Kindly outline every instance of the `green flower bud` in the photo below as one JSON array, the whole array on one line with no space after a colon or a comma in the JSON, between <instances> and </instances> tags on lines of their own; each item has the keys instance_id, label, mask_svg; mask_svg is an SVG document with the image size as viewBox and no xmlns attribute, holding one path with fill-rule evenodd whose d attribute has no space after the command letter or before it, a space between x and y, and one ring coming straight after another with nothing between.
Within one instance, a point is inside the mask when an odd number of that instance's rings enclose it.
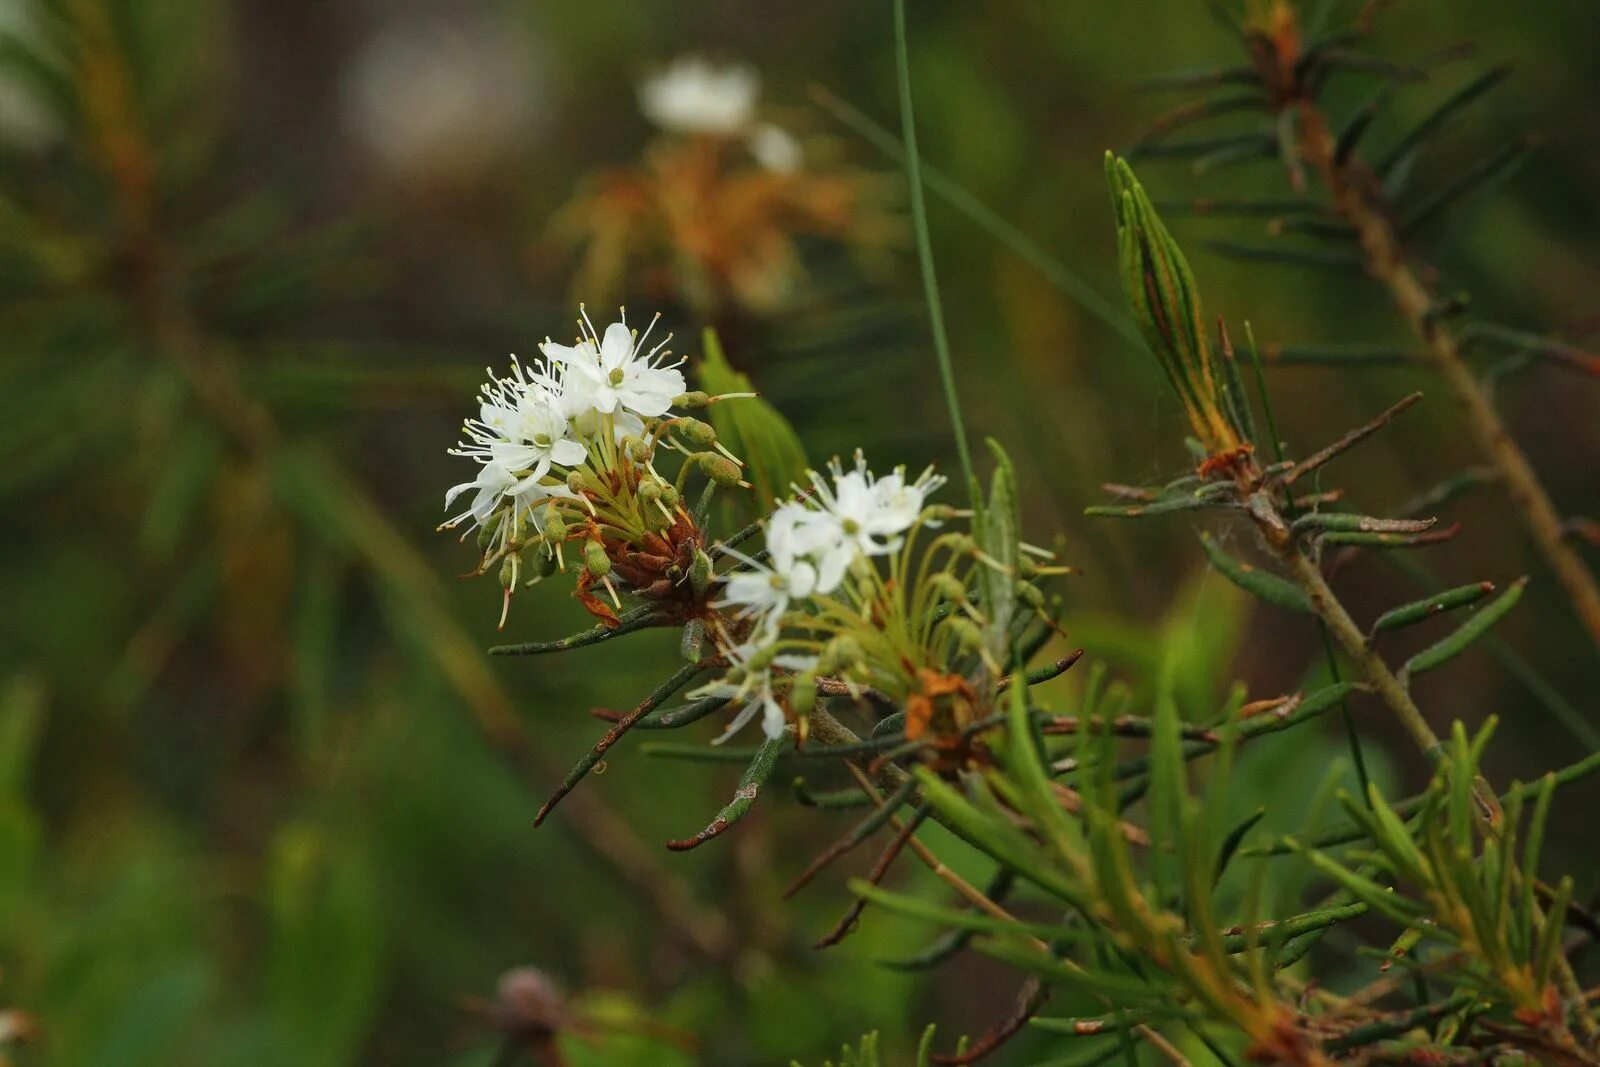
<instances>
[{"instance_id":1,"label":"green flower bud","mask_svg":"<svg viewBox=\"0 0 1600 1067\"><path fill-rule=\"evenodd\" d=\"M476 536L476 543L479 549L488 550L494 534L501 520L502 514L498 512L490 516L489 520L480 527Z\"/></svg>"},{"instance_id":2,"label":"green flower bud","mask_svg":"<svg viewBox=\"0 0 1600 1067\"><path fill-rule=\"evenodd\" d=\"M649 442L642 439L630 439L625 440L624 448L627 453L636 463L643 464L649 461L653 450Z\"/></svg>"},{"instance_id":3,"label":"green flower bud","mask_svg":"<svg viewBox=\"0 0 1600 1067\"><path fill-rule=\"evenodd\" d=\"M833 638L825 647L819 659L818 670L831 675L842 674L847 668L864 660L864 650L858 641L852 636L845 634Z\"/></svg>"},{"instance_id":4,"label":"green flower bud","mask_svg":"<svg viewBox=\"0 0 1600 1067\"><path fill-rule=\"evenodd\" d=\"M717 434L714 428L710 424L694 418L682 418L675 423L675 432L693 444L700 447L711 447L717 440Z\"/></svg>"},{"instance_id":5,"label":"green flower bud","mask_svg":"<svg viewBox=\"0 0 1600 1067\"><path fill-rule=\"evenodd\" d=\"M585 477L583 472L578 470L573 470L568 473L566 481L569 491L576 493L582 492L585 487Z\"/></svg>"},{"instance_id":6,"label":"green flower bud","mask_svg":"<svg viewBox=\"0 0 1600 1067\"><path fill-rule=\"evenodd\" d=\"M672 402L673 407L688 409L703 407L707 405L711 398L706 392L696 390L684 393L674 398Z\"/></svg>"},{"instance_id":7,"label":"green flower bud","mask_svg":"<svg viewBox=\"0 0 1600 1067\"><path fill-rule=\"evenodd\" d=\"M702 551L696 550L689 572L689 578L693 591L698 595L702 595L709 588L713 574L713 566L712 561L708 555Z\"/></svg>"},{"instance_id":8,"label":"green flower bud","mask_svg":"<svg viewBox=\"0 0 1600 1067\"><path fill-rule=\"evenodd\" d=\"M591 540L585 542L583 552L585 568L596 577L603 577L609 574L613 567L602 542Z\"/></svg>"},{"instance_id":9,"label":"green flower bud","mask_svg":"<svg viewBox=\"0 0 1600 1067\"><path fill-rule=\"evenodd\" d=\"M567 538L569 531L568 525L558 510L553 507L547 508L544 526L544 532L547 539L552 543L563 541Z\"/></svg>"},{"instance_id":10,"label":"green flower bud","mask_svg":"<svg viewBox=\"0 0 1600 1067\"><path fill-rule=\"evenodd\" d=\"M795 713L800 716L809 715L815 707L817 698L817 687L815 671L805 671L795 676L792 682L790 692L790 703Z\"/></svg>"},{"instance_id":11,"label":"green flower bud","mask_svg":"<svg viewBox=\"0 0 1600 1067\"><path fill-rule=\"evenodd\" d=\"M945 600L958 603L964 603L967 599L967 589L962 581L949 572L941 572L932 576L929 582L931 588L940 597Z\"/></svg>"},{"instance_id":12,"label":"green flower bud","mask_svg":"<svg viewBox=\"0 0 1600 1067\"><path fill-rule=\"evenodd\" d=\"M653 480L646 480L641 482L637 490L637 495L642 504L650 505L663 498L663 488L662 484Z\"/></svg>"},{"instance_id":13,"label":"green flower bud","mask_svg":"<svg viewBox=\"0 0 1600 1067\"><path fill-rule=\"evenodd\" d=\"M510 554L502 559L498 574L498 582L504 588L510 588L516 584L518 578L519 568L518 556Z\"/></svg>"},{"instance_id":14,"label":"green flower bud","mask_svg":"<svg viewBox=\"0 0 1600 1067\"><path fill-rule=\"evenodd\" d=\"M676 487L669 483L662 483L660 487L660 500L669 508L675 508L679 505L681 498L680 494Z\"/></svg>"},{"instance_id":15,"label":"green flower bud","mask_svg":"<svg viewBox=\"0 0 1600 1067\"><path fill-rule=\"evenodd\" d=\"M849 566L850 573L858 581L865 582L871 580L875 569L870 557L862 554L853 558Z\"/></svg>"},{"instance_id":16,"label":"green flower bud","mask_svg":"<svg viewBox=\"0 0 1600 1067\"><path fill-rule=\"evenodd\" d=\"M713 453L698 453L698 462L708 477L716 484L724 488L737 486L741 480L741 473L737 464L720 455Z\"/></svg>"},{"instance_id":17,"label":"green flower bud","mask_svg":"<svg viewBox=\"0 0 1600 1067\"><path fill-rule=\"evenodd\" d=\"M542 546L533 552L530 567L536 579L548 577L556 571L558 564L554 551L546 547Z\"/></svg>"},{"instance_id":18,"label":"green flower bud","mask_svg":"<svg viewBox=\"0 0 1600 1067\"><path fill-rule=\"evenodd\" d=\"M951 631L957 642L958 646L964 650L977 650L983 646L984 638L981 629L969 619L959 616L953 616L945 620L944 625Z\"/></svg>"},{"instance_id":19,"label":"green flower bud","mask_svg":"<svg viewBox=\"0 0 1600 1067\"><path fill-rule=\"evenodd\" d=\"M1018 582L1016 586L1016 593L1019 599L1035 609L1042 610L1045 606L1047 598L1044 592L1038 587L1030 583Z\"/></svg>"}]
</instances>

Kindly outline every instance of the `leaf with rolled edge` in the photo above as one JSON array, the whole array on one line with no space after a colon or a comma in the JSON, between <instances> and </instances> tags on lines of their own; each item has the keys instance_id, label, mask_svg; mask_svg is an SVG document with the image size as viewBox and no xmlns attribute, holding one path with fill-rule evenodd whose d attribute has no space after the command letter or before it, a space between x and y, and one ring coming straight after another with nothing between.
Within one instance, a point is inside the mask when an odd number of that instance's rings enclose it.
<instances>
[{"instance_id":1,"label":"leaf with rolled edge","mask_svg":"<svg viewBox=\"0 0 1600 1067\"><path fill-rule=\"evenodd\" d=\"M1493 582L1483 581L1458 587L1415 601L1399 606L1384 613L1373 623L1372 632L1377 633L1414 625L1448 611L1475 603L1495 590Z\"/></svg>"},{"instance_id":2,"label":"leaf with rolled edge","mask_svg":"<svg viewBox=\"0 0 1600 1067\"><path fill-rule=\"evenodd\" d=\"M779 758L793 742L792 731L786 730L777 737L767 739L761 746L741 777L731 800L706 827L690 838L668 842L666 847L674 851L687 851L727 831L749 811L776 767Z\"/></svg>"},{"instance_id":3,"label":"leaf with rolled edge","mask_svg":"<svg viewBox=\"0 0 1600 1067\"><path fill-rule=\"evenodd\" d=\"M1308 614L1314 613L1312 604L1304 592L1287 580L1237 559L1222 550L1208 533L1200 533L1203 550L1214 567L1234 584L1260 599L1279 607Z\"/></svg>"},{"instance_id":4,"label":"leaf with rolled edge","mask_svg":"<svg viewBox=\"0 0 1600 1067\"><path fill-rule=\"evenodd\" d=\"M803 479L809 466L803 446L793 427L774 406L761 397L750 397L735 402L711 404L707 409L710 420L723 443L744 461L748 478L755 488L762 508L770 510L778 500L788 495L791 484ZM709 327L703 333L703 355L697 369L700 384L706 392L715 394L753 392L752 383L748 376L737 371L729 364L715 331Z\"/></svg>"},{"instance_id":5,"label":"leaf with rolled edge","mask_svg":"<svg viewBox=\"0 0 1600 1067\"><path fill-rule=\"evenodd\" d=\"M1098 505L1084 508L1085 516L1131 519L1147 517L1181 511L1234 506L1214 497L1195 494L1132 505Z\"/></svg>"},{"instance_id":6,"label":"leaf with rolled edge","mask_svg":"<svg viewBox=\"0 0 1600 1067\"><path fill-rule=\"evenodd\" d=\"M1117 221L1119 255L1124 293L1149 348L1157 358L1182 403L1195 434L1213 454L1239 447L1242 436L1224 407L1222 376L1214 361L1200 296L1185 256L1167 230L1127 163L1107 152L1105 166Z\"/></svg>"},{"instance_id":7,"label":"leaf with rolled edge","mask_svg":"<svg viewBox=\"0 0 1600 1067\"><path fill-rule=\"evenodd\" d=\"M1405 676L1410 677L1438 667L1464 651L1513 608L1520 599L1528 581L1526 575L1511 584L1501 595L1481 609L1451 635L1414 656L1406 662L1402 671Z\"/></svg>"},{"instance_id":8,"label":"leaf with rolled edge","mask_svg":"<svg viewBox=\"0 0 1600 1067\"><path fill-rule=\"evenodd\" d=\"M1294 530L1315 529L1331 531L1349 532L1414 534L1427 531L1436 524L1437 519L1389 519L1346 512L1324 511L1312 511L1295 520L1290 527Z\"/></svg>"}]
</instances>

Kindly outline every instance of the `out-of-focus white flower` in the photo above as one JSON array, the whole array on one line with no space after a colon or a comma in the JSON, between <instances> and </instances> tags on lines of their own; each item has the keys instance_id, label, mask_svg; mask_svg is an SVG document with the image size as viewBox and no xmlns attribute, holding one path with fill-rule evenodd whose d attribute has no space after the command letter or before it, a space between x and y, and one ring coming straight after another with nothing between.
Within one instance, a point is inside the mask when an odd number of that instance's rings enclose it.
<instances>
[{"instance_id":1,"label":"out-of-focus white flower","mask_svg":"<svg viewBox=\"0 0 1600 1067\"><path fill-rule=\"evenodd\" d=\"M683 361L664 363L670 354L663 351L670 335L648 351L643 350L651 329L636 339L624 319L607 327L602 338L584 314L582 322L587 335L570 347L546 340L540 348L551 363L564 368L564 406L569 415L576 418L585 408L610 415L621 407L647 419L666 414L674 398L686 392L686 380L678 368Z\"/></svg>"},{"instance_id":2,"label":"out-of-focus white flower","mask_svg":"<svg viewBox=\"0 0 1600 1067\"><path fill-rule=\"evenodd\" d=\"M66 131L60 115L40 96L38 84L26 74L30 63L0 64L0 143L31 153L44 152L59 143ZM37 11L49 10L39 5L11 0L0 0L0 39L4 39L13 59L40 56L53 63L58 57Z\"/></svg>"},{"instance_id":3,"label":"out-of-focus white flower","mask_svg":"<svg viewBox=\"0 0 1600 1067\"><path fill-rule=\"evenodd\" d=\"M803 153L799 141L784 129L771 123L760 123L748 136L746 144L753 157L764 167L777 173L788 174L797 171L803 162Z\"/></svg>"},{"instance_id":4,"label":"out-of-focus white flower","mask_svg":"<svg viewBox=\"0 0 1600 1067\"><path fill-rule=\"evenodd\" d=\"M345 71L340 90L343 121L387 176L407 186L456 188L495 179L509 155L539 141L548 130L554 99L549 48L540 39L524 36L506 18L476 17L455 13L448 18L395 16L382 21L374 35L361 44Z\"/></svg>"},{"instance_id":5,"label":"out-of-focus white flower","mask_svg":"<svg viewBox=\"0 0 1600 1067\"><path fill-rule=\"evenodd\" d=\"M640 107L646 119L671 132L731 135L738 133L752 121L759 93L759 78L753 69L744 65L717 66L700 57L686 56L678 59L643 82L639 90Z\"/></svg>"}]
</instances>

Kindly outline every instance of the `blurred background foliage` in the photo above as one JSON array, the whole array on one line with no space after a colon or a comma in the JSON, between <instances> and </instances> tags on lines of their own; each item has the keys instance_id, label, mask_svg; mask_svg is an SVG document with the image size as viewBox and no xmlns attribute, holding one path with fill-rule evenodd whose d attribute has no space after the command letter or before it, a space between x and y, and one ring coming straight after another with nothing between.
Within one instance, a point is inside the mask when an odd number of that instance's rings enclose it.
<instances>
[{"instance_id":1,"label":"blurred background foliage","mask_svg":"<svg viewBox=\"0 0 1600 1067\"><path fill-rule=\"evenodd\" d=\"M470 554L432 529L462 466L445 455L486 364L568 331L574 258L550 222L590 174L637 159L650 133L634 102L637 78L683 51L751 62L762 72L765 104L839 165L893 176L894 164L809 102L817 85L893 126L893 65L887 4L732 0L0 0L0 885L0 1006L30 1013L40 1033L18 1062L57 1064L491 1063L497 1051L496 983L511 968L537 966L567 990L565 1050L575 1064L816 1062L862 1030L883 1027L885 1062L900 1062L930 1018L947 1034L983 1029L1015 993L999 964L970 959L929 977L876 967L925 944L927 929L870 911L857 935L823 955L806 947L847 901L839 878L781 904L781 886L838 827L777 791L734 835L686 856L661 849L725 799L734 772L653 761L628 744L537 834L531 813L597 729L589 707L629 707L676 653L661 633L556 659L488 661L498 590L449 580ZM1184 522L1122 526L1081 517L1104 479L1168 475L1185 465L1154 363L1002 244L935 199L931 211L964 406L1018 458L1030 518L1083 573L1068 589L1068 633L1143 696L1165 664L1189 716L1213 715L1234 678L1262 697L1299 687L1318 661L1317 639L1205 572ZM1093 5L999 0L913 4L913 62L925 157L1109 297L1117 284L1100 154L1133 141L1165 103L1133 91L1151 73L1230 62L1229 43L1199 3ZM1402 57L1473 39L1485 61L1515 60L1513 86L1463 125L1467 143L1528 129L1540 138L1532 163L1461 216L1438 256L1451 281L1496 320L1585 340L1600 287L1598 7L1577 1L1529 6L1410 3L1379 25L1386 52ZM813 461L862 444L878 465L950 458L908 238L862 261L818 241L801 245L809 276L781 309L705 322L688 306L663 306L679 350L697 354L700 326L720 326L731 363L794 422ZM1427 560L1449 582L1534 573L1526 605L1499 632L1522 664L1520 682L1483 652L1418 688L1472 726L1494 711L1507 726L1490 757L1498 779L1561 765L1598 729L1593 654L1491 491L1450 503L1467 532ZM1359 494L1375 508L1403 500L1474 461L1451 408L1420 369L1272 369L1279 423L1304 450L1419 387L1435 399L1372 444ZM1209 306L1271 343L1407 340L1382 295L1360 278L1241 266L1195 254ZM1573 514L1600 512L1600 381L1542 366L1504 384L1498 398L1559 503ZM1303 731L1245 749L1229 801L1287 831L1305 821L1304 792L1345 749L1337 732L1312 745ZM507 636L550 638L585 625L575 602L547 586L518 599ZM1377 777L1414 793L1426 775L1383 719L1356 709L1372 747L1393 749ZM1552 829L1550 864L1596 892L1593 842L1580 821ZM1356 607L1391 601L1412 579L1363 559L1339 575ZM1217 192L1179 167L1146 176L1156 196ZM989 874L935 827L927 840L973 881ZM1432 102L1426 85L1379 119L1401 129ZM1227 175L1241 191L1272 188L1271 163ZM1591 783L1560 805L1570 813L1600 799ZM1026 1037L999 1059L1032 1063Z\"/></svg>"}]
</instances>

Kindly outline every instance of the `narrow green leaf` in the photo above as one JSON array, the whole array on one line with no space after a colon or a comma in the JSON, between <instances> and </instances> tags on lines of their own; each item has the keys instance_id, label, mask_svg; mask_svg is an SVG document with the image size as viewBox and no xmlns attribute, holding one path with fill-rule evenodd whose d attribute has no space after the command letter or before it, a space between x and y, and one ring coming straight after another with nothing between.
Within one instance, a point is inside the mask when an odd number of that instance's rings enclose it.
<instances>
[{"instance_id":1,"label":"narrow green leaf","mask_svg":"<svg viewBox=\"0 0 1600 1067\"><path fill-rule=\"evenodd\" d=\"M1301 845L1291 838L1286 839L1291 848L1300 853L1316 868L1364 903L1400 922L1410 924L1424 915L1425 911L1420 905L1399 896L1387 888L1345 867L1324 853Z\"/></svg>"},{"instance_id":2,"label":"narrow green leaf","mask_svg":"<svg viewBox=\"0 0 1600 1067\"><path fill-rule=\"evenodd\" d=\"M1484 581L1458 587L1391 609L1379 617L1372 626L1372 633L1378 633L1414 625L1448 611L1472 604L1494 591L1495 587L1491 582Z\"/></svg>"},{"instance_id":3,"label":"narrow green leaf","mask_svg":"<svg viewBox=\"0 0 1600 1067\"><path fill-rule=\"evenodd\" d=\"M686 851L724 833L748 812L773 772L780 756L793 745L792 730L785 730L780 736L766 739L759 747L755 756L741 776L732 798L706 827L690 838L668 842L667 847L674 851Z\"/></svg>"},{"instance_id":4,"label":"narrow green leaf","mask_svg":"<svg viewBox=\"0 0 1600 1067\"><path fill-rule=\"evenodd\" d=\"M1087 906L1085 890L1073 884L1046 864L1037 843L1012 826L985 816L964 797L925 766L914 771L924 791L924 798L949 825L970 842L1045 890L1076 906Z\"/></svg>"},{"instance_id":5,"label":"narrow green leaf","mask_svg":"<svg viewBox=\"0 0 1600 1067\"><path fill-rule=\"evenodd\" d=\"M911 210L930 326L937 363L952 424L952 431L965 482L971 494L974 510L982 511L982 502L977 496L977 483L962 415L929 232L911 84L905 0L894 0L895 55L907 178L910 190Z\"/></svg>"},{"instance_id":6,"label":"narrow green leaf","mask_svg":"<svg viewBox=\"0 0 1600 1067\"><path fill-rule=\"evenodd\" d=\"M1385 179L1402 160L1408 157L1430 137L1447 123L1455 114L1492 89L1509 75L1511 68L1508 63L1488 70L1449 96L1402 137L1376 165L1375 172Z\"/></svg>"},{"instance_id":7,"label":"narrow green leaf","mask_svg":"<svg viewBox=\"0 0 1600 1067\"><path fill-rule=\"evenodd\" d=\"M1414 676L1442 665L1460 654L1481 637L1498 621L1512 609L1520 599L1528 581L1525 576L1514 581L1502 594L1481 609L1451 635L1413 657L1404 665L1403 672L1408 676Z\"/></svg>"},{"instance_id":8,"label":"narrow green leaf","mask_svg":"<svg viewBox=\"0 0 1600 1067\"><path fill-rule=\"evenodd\" d=\"M1314 614L1310 600L1303 591L1287 580L1239 560L1223 551L1209 534L1202 532L1200 538L1203 549L1214 567L1236 585L1260 599L1279 607L1307 614Z\"/></svg>"}]
</instances>

